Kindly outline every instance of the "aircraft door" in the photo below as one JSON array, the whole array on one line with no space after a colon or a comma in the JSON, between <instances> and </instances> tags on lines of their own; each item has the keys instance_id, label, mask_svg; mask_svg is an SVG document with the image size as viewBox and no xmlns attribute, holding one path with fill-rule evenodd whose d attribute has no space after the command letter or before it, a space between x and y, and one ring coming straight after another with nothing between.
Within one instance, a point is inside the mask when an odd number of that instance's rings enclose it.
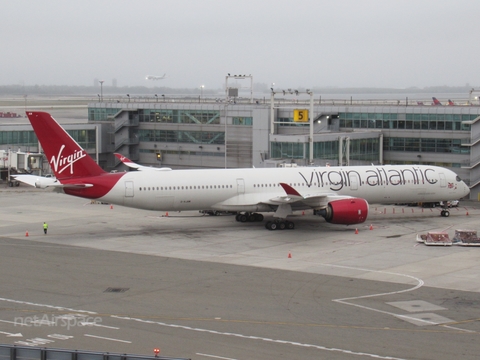
<instances>
[{"instance_id":1,"label":"aircraft door","mask_svg":"<svg viewBox=\"0 0 480 360\"><path fill-rule=\"evenodd\" d=\"M353 173L349 173L349 174L350 190L358 191L358 178L357 174Z\"/></svg>"},{"instance_id":2,"label":"aircraft door","mask_svg":"<svg viewBox=\"0 0 480 360\"><path fill-rule=\"evenodd\" d=\"M237 183L237 194L244 194L245 192L245 188L244 179L236 179Z\"/></svg>"},{"instance_id":3,"label":"aircraft door","mask_svg":"<svg viewBox=\"0 0 480 360\"><path fill-rule=\"evenodd\" d=\"M440 182L440 186L441 188L445 188L447 185L446 177L444 173L439 173Z\"/></svg>"},{"instance_id":4,"label":"aircraft door","mask_svg":"<svg viewBox=\"0 0 480 360\"><path fill-rule=\"evenodd\" d=\"M125 181L125 197L133 197L134 195L134 188L133 181Z\"/></svg>"}]
</instances>

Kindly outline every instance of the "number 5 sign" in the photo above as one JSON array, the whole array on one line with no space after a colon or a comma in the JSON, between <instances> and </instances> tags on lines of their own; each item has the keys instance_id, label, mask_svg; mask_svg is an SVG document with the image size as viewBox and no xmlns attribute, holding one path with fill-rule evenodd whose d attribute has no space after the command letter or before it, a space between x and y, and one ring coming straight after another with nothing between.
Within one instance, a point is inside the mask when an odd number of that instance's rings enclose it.
<instances>
[{"instance_id":1,"label":"number 5 sign","mask_svg":"<svg viewBox=\"0 0 480 360\"><path fill-rule=\"evenodd\" d=\"M306 109L294 109L294 122L308 122L309 120L308 113L310 112Z\"/></svg>"}]
</instances>

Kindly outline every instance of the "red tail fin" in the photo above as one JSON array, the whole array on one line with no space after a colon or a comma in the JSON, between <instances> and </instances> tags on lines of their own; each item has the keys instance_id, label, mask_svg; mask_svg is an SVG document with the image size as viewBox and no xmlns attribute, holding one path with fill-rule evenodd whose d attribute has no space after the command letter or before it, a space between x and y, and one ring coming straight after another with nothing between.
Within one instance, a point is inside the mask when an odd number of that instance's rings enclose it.
<instances>
[{"instance_id":1,"label":"red tail fin","mask_svg":"<svg viewBox=\"0 0 480 360\"><path fill-rule=\"evenodd\" d=\"M55 175L60 180L70 178L94 176L106 173L95 162L56 121L50 114L43 112L27 112L27 115Z\"/></svg>"}]
</instances>

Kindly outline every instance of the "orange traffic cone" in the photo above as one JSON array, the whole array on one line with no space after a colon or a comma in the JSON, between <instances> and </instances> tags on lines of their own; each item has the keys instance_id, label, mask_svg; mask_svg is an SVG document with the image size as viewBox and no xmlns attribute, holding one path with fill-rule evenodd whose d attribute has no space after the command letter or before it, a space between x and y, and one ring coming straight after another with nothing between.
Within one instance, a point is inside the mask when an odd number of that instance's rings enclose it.
<instances>
[{"instance_id":1,"label":"orange traffic cone","mask_svg":"<svg viewBox=\"0 0 480 360\"><path fill-rule=\"evenodd\" d=\"M110 205L110 209L113 209L113 205Z\"/></svg>"},{"instance_id":2,"label":"orange traffic cone","mask_svg":"<svg viewBox=\"0 0 480 360\"><path fill-rule=\"evenodd\" d=\"M292 258L291 252L288 253L288 258Z\"/></svg>"},{"instance_id":3,"label":"orange traffic cone","mask_svg":"<svg viewBox=\"0 0 480 360\"><path fill-rule=\"evenodd\" d=\"M358 232L358 228L356 228L355 233L356 234L360 233Z\"/></svg>"},{"instance_id":4,"label":"orange traffic cone","mask_svg":"<svg viewBox=\"0 0 480 360\"><path fill-rule=\"evenodd\" d=\"M466 216L469 216L468 210L467 209Z\"/></svg>"},{"instance_id":5,"label":"orange traffic cone","mask_svg":"<svg viewBox=\"0 0 480 360\"><path fill-rule=\"evenodd\" d=\"M305 211L302 211L302 215L305 215Z\"/></svg>"},{"instance_id":6,"label":"orange traffic cone","mask_svg":"<svg viewBox=\"0 0 480 360\"><path fill-rule=\"evenodd\" d=\"M25 234L26 238L27 237L29 236L28 229Z\"/></svg>"},{"instance_id":7,"label":"orange traffic cone","mask_svg":"<svg viewBox=\"0 0 480 360\"><path fill-rule=\"evenodd\" d=\"M166 217L170 216L168 214L168 210L165 215L165 217Z\"/></svg>"},{"instance_id":8,"label":"orange traffic cone","mask_svg":"<svg viewBox=\"0 0 480 360\"><path fill-rule=\"evenodd\" d=\"M369 228L369 230L373 230L373 225L371 224Z\"/></svg>"}]
</instances>

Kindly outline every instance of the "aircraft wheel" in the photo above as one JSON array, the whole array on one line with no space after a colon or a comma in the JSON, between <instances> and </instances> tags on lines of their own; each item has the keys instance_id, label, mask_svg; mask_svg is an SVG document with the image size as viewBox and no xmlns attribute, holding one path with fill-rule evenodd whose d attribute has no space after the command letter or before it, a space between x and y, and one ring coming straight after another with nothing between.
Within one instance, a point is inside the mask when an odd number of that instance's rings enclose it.
<instances>
[{"instance_id":1,"label":"aircraft wheel","mask_svg":"<svg viewBox=\"0 0 480 360\"><path fill-rule=\"evenodd\" d=\"M243 214L237 213L235 217L235 220L238 222L240 222L240 216Z\"/></svg>"},{"instance_id":2,"label":"aircraft wheel","mask_svg":"<svg viewBox=\"0 0 480 360\"><path fill-rule=\"evenodd\" d=\"M262 222L264 220L264 216L261 214L257 213L253 214L255 215L255 221L260 222Z\"/></svg>"},{"instance_id":3,"label":"aircraft wheel","mask_svg":"<svg viewBox=\"0 0 480 360\"><path fill-rule=\"evenodd\" d=\"M290 230L294 229L295 225L294 222L288 221L286 223L286 228Z\"/></svg>"},{"instance_id":4,"label":"aircraft wheel","mask_svg":"<svg viewBox=\"0 0 480 360\"><path fill-rule=\"evenodd\" d=\"M444 210L443 212L443 216L445 217L449 217L449 215L450 215L448 210Z\"/></svg>"},{"instance_id":5,"label":"aircraft wheel","mask_svg":"<svg viewBox=\"0 0 480 360\"><path fill-rule=\"evenodd\" d=\"M270 226L272 222L271 221L267 221L265 224L265 228L271 230L270 227Z\"/></svg>"},{"instance_id":6,"label":"aircraft wheel","mask_svg":"<svg viewBox=\"0 0 480 360\"><path fill-rule=\"evenodd\" d=\"M248 217L248 221L251 222L255 222L256 220L255 214L249 214Z\"/></svg>"},{"instance_id":7,"label":"aircraft wheel","mask_svg":"<svg viewBox=\"0 0 480 360\"><path fill-rule=\"evenodd\" d=\"M248 218L246 214L241 214L239 218L240 220L240 222L247 222Z\"/></svg>"},{"instance_id":8,"label":"aircraft wheel","mask_svg":"<svg viewBox=\"0 0 480 360\"><path fill-rule=\"evenodd\" d=\"M268 222L270 223L268 227L267 228L267 229L272 230L277 230L278 226L279 225L275 222Z\"/></svg>"},{"instance_id":9,"label":"aircraft wheel","mask_svg":"<svg viewBox=\"0 0 480 360\"><path fill-rule=\"evenodd\" d=\"M280 230L284 230L286 227L286 223L283 221L282 221L278 223L278 229Z\"/></svg>"}]
</instances>

